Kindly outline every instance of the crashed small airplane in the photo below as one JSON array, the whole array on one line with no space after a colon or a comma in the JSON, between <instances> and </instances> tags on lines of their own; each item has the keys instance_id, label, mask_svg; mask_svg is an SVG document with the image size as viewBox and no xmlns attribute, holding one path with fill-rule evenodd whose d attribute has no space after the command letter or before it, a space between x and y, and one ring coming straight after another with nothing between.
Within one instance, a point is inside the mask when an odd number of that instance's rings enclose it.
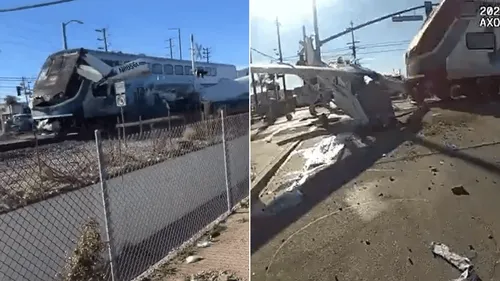
<instances>
[{"instance_id":1,"label":"crashed small airplane","mask_svg":"<svg viewBox=\"0 0 500 281\"><path fill-rule=\"evenodd\" d=\"M334 103L341 110L354 119L358 125L387 125L394 121L395 116L390 97L390 93L404 91L403 82L396 79L392 79L369 69L357 65L339 61L327 64L316 58L312 43L312 38L306 38L300 43L304 46L299 55L302 59L295 65L282 63L278 64L262 65L251 64L250 69L251 73L283 74L296 75L304 81L304 86L301 95L308 102L311 115L316 115L316 106L322 106L332 111L330 103Z\"/></svg>"}]
</instances>

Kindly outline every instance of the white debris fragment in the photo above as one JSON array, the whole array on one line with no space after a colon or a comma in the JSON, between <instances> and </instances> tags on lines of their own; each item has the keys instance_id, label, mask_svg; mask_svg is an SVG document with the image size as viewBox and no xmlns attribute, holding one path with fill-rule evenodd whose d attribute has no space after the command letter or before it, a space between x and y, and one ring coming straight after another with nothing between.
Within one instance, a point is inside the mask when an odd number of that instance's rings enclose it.
<instances>
[{"instance_id":1,"label":"white debris fragment","mask_svg":"<svg viewBox=\"0 0 500 281\"><path fill-rule=\"evenodd\" d=\"M200 248L206 248L212 245L212 242L207 240L205 241L200 241L197 243L197 247Z\"/></svg>"},{"instance_id":2,"label":"white debris fragment","mask_svg":"<svg viewBox=\"0 0 500 281\"><path fill-rule=\"evenodd\" d=\"M186 259L186 263L189 264L197 262L203 259L201 256L198 256L194 255L192 256L188 256Z\"/></svg>"},{"instance_id":3,"label":"white debris fragment","mask_svg":"<svg viewBox=\"0 0 500 281\"><path fill-rule=\"evenodd\" d=\"M454 266L462 272L459 278L451 280L454 281L479 281L481 280L477 275L474 270L473 266L468 258L459 255L451 251L448 246L441 243L432 242L431 246L432 248L432 252L436 255L441 257Z\"/></svg>"},{"instance_id":4,"label":"white debris fragment","mask_svg":"<svg viewBox=\"0 0 500 281\"><path fill-rule=\"evenodd\" d=\"M445 147L447 147L449 149L454 151L458 150L458 148L455 144L449 143L445 143Z\"/></svg>"},{"instance_id":5,"label":"white debris fragment","mask_svg":"<svg viewBox=\"0 0 500 281\"><path fill-rule=\"evenodd\" d=\"M337 161L338 156L345 146L343 142L345 139L340 138L337 136L329 136L324 138L316 145L312 148L303 151L302 155L306 160L304 167L302 171L293 182L287 191L293 190L305 183L308 178L327 167L333 164Z\"/></svg>"}]
</instances>

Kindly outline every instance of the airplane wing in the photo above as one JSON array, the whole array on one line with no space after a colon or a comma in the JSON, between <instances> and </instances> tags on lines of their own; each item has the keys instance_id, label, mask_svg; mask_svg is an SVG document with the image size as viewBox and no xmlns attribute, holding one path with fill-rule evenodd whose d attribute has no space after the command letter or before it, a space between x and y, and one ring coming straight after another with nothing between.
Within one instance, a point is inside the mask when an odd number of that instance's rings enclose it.
<instances>
[{"instance_id":1,"label":"airplane wing","mask_svg":"<svg viewBox=\"0 0 500 281\"><path fill-rule=\"evenodd\" d=\"M299 76L303 77L328 76L351 77L356 74L367 75L372 75L374 72L364 70L364 69L347 66L334 68L335 67L327 67L305 66L300 66L284 64L270 64L268 65L251 65L249 70L253 73L285 74L290 74Z\"/></svg>"}]
</instances>

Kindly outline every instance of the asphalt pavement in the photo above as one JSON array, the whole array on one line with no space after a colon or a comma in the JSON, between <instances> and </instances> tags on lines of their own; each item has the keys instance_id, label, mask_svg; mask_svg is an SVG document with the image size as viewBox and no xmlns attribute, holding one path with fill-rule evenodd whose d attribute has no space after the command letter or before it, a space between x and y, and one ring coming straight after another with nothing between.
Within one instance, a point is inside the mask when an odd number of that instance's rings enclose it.
<instances>
[{"instance_id":1,"label":"asphalt pavement","mask_svg":"<svg viewBox=\"0 0 500 281\"><path fill-rule=\"evenodd\" d=\"M442 259L434 257L430 249L431 242L444 243L457 253L470 258L482 280L500 280L500 249L496 242L500 236L499 205L500 191L500 126L498 104L468 106L462 103L453 107L437 104L423 117L423 124L416 118L405 128L371 134L366 148L348 147L349 152L336 163L308 180L300 189L303 194L300 204L275 214L252 216L251 258L252 280L385 280L451 280L459 276L460 272ZM289 173L301 168L297 161L288 161L282 169Z\"/></svg>"}]
</instances>

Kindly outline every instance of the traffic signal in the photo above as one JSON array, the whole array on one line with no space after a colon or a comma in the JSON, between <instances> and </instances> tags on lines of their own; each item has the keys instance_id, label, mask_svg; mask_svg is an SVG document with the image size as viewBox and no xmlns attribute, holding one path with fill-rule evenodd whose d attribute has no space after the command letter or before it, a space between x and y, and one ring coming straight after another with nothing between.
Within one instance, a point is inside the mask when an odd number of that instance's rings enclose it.
<instances>
[{"instance_id":1,"label":"traffic signal","mask_svg":"<svg viewBox=\"0 0 500 281\"><path fill-rule=\"evenodd\" d=\"M432 1L424 1L424 5L425 13L427 17L431 14L433 8Z\"/></svg>"},{"instance_id":2,"label":"traffic signal","mask_svg":"<svg viewBox=\"0 0 500 281\"><path fill-rule=\"evenodd\" d=\"M22 87L20 86L16 86L17 96L21 96L22 94Z\"/></svg>"}]
</instances>

